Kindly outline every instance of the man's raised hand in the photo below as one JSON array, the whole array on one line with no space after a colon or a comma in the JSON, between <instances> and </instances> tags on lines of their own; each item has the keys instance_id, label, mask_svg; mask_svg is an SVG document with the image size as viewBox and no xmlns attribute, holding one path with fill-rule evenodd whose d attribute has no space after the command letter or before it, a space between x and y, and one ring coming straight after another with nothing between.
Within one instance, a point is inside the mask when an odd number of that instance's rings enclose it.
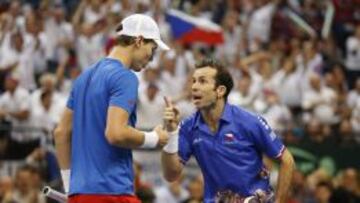
<instances>
[{"instance_id":1,"label":"man's raised hand","mask_svg":"<svg viewBox=\"0 0 360 203\"><path fill-rule=\"evenodd\" d=\"M180 118L179 114L179 110L174 106L172 102L169 98L165 96L164 99L165 103L165 107L163 116L164 124L165 128L170 132L174 131L176 130L179 123Z\"/></svg>"}]
</instances>

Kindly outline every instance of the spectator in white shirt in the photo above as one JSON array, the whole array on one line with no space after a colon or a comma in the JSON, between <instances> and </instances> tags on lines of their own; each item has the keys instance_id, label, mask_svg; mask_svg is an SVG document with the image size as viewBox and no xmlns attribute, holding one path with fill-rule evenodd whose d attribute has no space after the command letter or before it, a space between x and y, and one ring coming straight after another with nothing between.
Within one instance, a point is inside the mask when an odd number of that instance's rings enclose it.
<instances>
[{"instance_id":1,"label":"spectator in white shirt","mask_svg":"<svg viewBox=\"0 0 360 203\"><path fill-rule=\"evenodd\" d=\"M59 121L59 118L64 107L62 108L61 108L55 104L58 104L53 99L53 92L46 91L41 93L40 97L40 101L36 101L36 103L32 105L30 119L31 125L35 132L38 133L39 137L42 136L46 136L41 138L46 138L46 140L52 140L51 137L51 133L53 130L55 126Z\"/></svg>"},{"instance_id":2,"label":"spectator in white shirt","mask_svg":"<svg viewBox=\"0 0 360 203\"><path fill-rule=\"evenodd\" d=\"M97 31L94 24L83 23L81 26L81 34L78 36L76 46L77 55L79 64L82 70L84 70L89 67L92 63L96 62L101 57L105 56L105 39L103 34L101 31Z\"/></svg>"},{"instance_id":3,"label":"spectator in white shirt","mask_svg":"<svg viewBox=\"0 0 360 203\"><path fill-rule=\"evenodd\" d=\"M57 83L57 80L54 74L50 73L45 73L41 75L39 79L40 88L37 89L31 93L31 101L32 105L35 105L37 101L39 104L40 100L40 95L44 92L49 92L54 93L53 96L54 100L57 101L61 99L58 92L55 88Z\"/></svg>"},{"instance_id":4,"label":"spectator in white shirt","mask_svg":"<svg viewBox=\"0 0 360 203\"><path fill-rule=\"evenodd\" d=\"M306 72L309 72L310 74L314 72L319 74L322 73L323 60L321 55L318 51L316 41L314 40L308 40L303 43L303 53L304 57L305 65Z\"/></svg>"},{"instance_id":5,"label":"spectator in white shirt","mask_svg":"<svg viewBox=\"0 0 360 203\"><path fill-rule=\"evenodd\" d=\"M275 91L276 91L280 98L281 102L290 107L290 108L299 107L301 106L301 89L300 85L302 80L302 73L301 69L297 67L295 63L294 58L290 56L285 59L282 68L274 74L273 75L271 80L271 84L272 84Z\"/></svg>"},{"instance_id":6,"label":"spectator in white shirt","mask_svg":"<svg viewBox=\"0 0 360 203\"><path fill-rule=\"evenodd\" d=\"M15 183L16 187L15 190L13 194L13 198L14 202L30 203L34 202L39 203L46 203L46 200L45 195L44 197L36 186L35 176L40 176L39 172L34 168L29 166L25 166L17 170L16 175Z\"/></svg>"},{"instance_id":7,"label":"spectator in white shirt","mask_svg":"<svg viewBox=\"0 0 360 203\"><path fill-rule=\"evenodd\" d=\"M28 131L29 126L30 104L30 96L28 90L25 89L19 86L19 80L15 77L10 75L5 78L5 84L6 92L0 96L0 118L5 119L11 122L13 130L11 134L11 138L19 142L32 140L35 138L32 133ZM27 128L28 130L23 131Z\"/></svg>"},{"instance_id":8,"label":"spectator in white shirt","mask_svg":"<svg viewBox=\"0 0 360 203\"><path fill-rule=\"evenodd\" d=\"M137 114L138 114L137 128L145 130L151 129L157 125L162 122L162 117L164 106L164 102L163 97L159 94L159 90L157 86L154 84L150 83L147 88L145 92L143 94L139 94L138 103L138 110Z\"/></svg>"},{"instance_id":9,"label":"spectator in white shirt","mask_svg":"<svg viewBox=\"0 0 360 203\"><path fill-rule=\"evenodd\" d=\"M179 178L179 179L171 183L167 183L163 186L158 188L155 188L155 194L156 198L154 203L177 203L182 202L189 198L189 193L186 189L182 184L183 180L183 178Z\"/></svg>"},{"instance_id":10,"label":"spectator in white shirt","mask_svg":"<svg viewBox=\"0 0 360 203\"><path fill-rule=\"evenodd\" d=\"M25 47L26 47L31 50L32 50L31 57L33 58L34 74L38 75L42 72L46 71L47 67L46 56L46 36L44 31L43 30L43 20L39 18L38 20L39 16L35 14L35 11L32 11L27 14L25 24L24 41Z\"/></svg>"},{"instance_id":11,"label":"spectator in white shirt","mask_svg":"<svg viewBox=\"0 0 360 203\"><path fill-rule=\"evenodd\" d=\"M180 115L179 115L181 120L189 116L195 112L196 110L196 109L191 100L192 97L191 92L191 87L193 82L192 75L190 72L187 78L187 81L183 89L183 91L180 97L176 98L172 98L174 103L176 103L176 105L179 111Z\"/></svg>"},{"instance_id":12,"label":"spectator in white shirt","mask_svg":"<svg viewBox=\"0 0 360 203\"><path fill-rule=\"evenodd\" d=\"M276 92L274 91L268 91L265 96L265 99L267 107L263 113L262 114L269 124L274 130L280 134L282 134L290 125L292 120L292 116L288 107L280 102L279 98Z\"/></svg>"},{"instance_id":13,"label":"spectator in white shirt","mask_svg":"<svg viewBox=\"0 0 360 203\"><path fill-rule=\"evenodd\" d=\"M160 71L157 67L150 67L148 68L147 68L143 71L139 73L138 72L139 80L139 94L146 94L147 89L150 83L151 84L155 84L158 88L161 94L163 95L162 91L166 88L164 87L163 83L160 81L159 77Z\"/></svg>"},{"instance_id":14,"label":"spectator in white shirt","mask_svg":"<svg viewBox=\"0 0 360 203\"><path fill-rule=\"evenodd\" d=\"M357 78L355 85L355 86L356 87L348 92L347 103L350 108L354 109L356 106L358 102L359 104L360 100L360 78Z\"/></svg>"},{"instance_id":15,"label":"spectator in white shirt","mask_svg":"<svg viewBox=\"0 0 360 203\"><path fill-rule=\"evenodd\" d=\"M353 129L354 130L355 138L359 144L360 142L360 100L357 100L356 106L353 108L351 117L350 121Z\"/></svg>"},{"instance_id":16,"label":"spectator in white shirt","mask_svg":"<svg viewBox=\"0 0 360 203\"><path fill-rule=\"evenodd\" d=\"M162 61L162 71L160 76L160 80L164 85L163 94L172 98L178 98L181 93L183 89L186 82L186 76L184 77L183 75L177 74L176 68L176 60L177 60L175 51L169 51L168 53L167 51Z\"/></svg>"},{"instance_id":17,"label":"spectator in white shirt","mask_svg":"<svg viewBox=\"0 0 360 203\"><path fill-rule=\"evenodd\" d=\"M236 55L240 52L244 51L243 46L243 37L244 39L242 27L239 24L239 14L236 10L232 10L227 12L225 17L223 21L224 35L224 43L218 47L217 52L217 57L221 58L231 63L236 59Z\"/></svg>"},{"instance_id":18,"label":"spectator in white shirt","mask_svg":"<svg viewBox=\"0 0 360 203\"><path fill-rule=\"evenodd\" d=\"M360 77L360 25L358 25L355 30L355 34L347 39L346 44L346 62L347 74L347 78L349 82L348 84L351 89L354 85L356 79Z\"/></svg>"},{"instance_id":19,"label":"spectator in white shirt","mask_svg":"<svg viewBox=\"0 0 360 203\"><path fill-rule=\"evenodd\" d=\"M327 124L333 124L339 121L335 114L336 107L337 95L335 91L323 85L320 76L316 74L312 74L309 79L310 83L310 89L304 92L304 95L302 101L302 108L308 112L312 112L315 117L320 120L320 122Z\"/></svg>"},{"instance_id":20,"label":"spectator in white shirt","mask_svg":"<svg viewBox=\"0 0 360 203\"><path fill-rule=\"evenodd\" d=\"M65 16L65 12L63 7L56 5L55 7L49 8L49 15L45 17L44 30L45 35L42 39L46 49L46 59L48 62L48 68L53 69L55 68L57 63L67 57L68 53L68 48L73 47L74 37L74 30L72 24L66 21Z\"/></svg>"},{"instance_id":21,"label":"spectator in white shirt","mask_svg":"<svg viewBox=\"0 0 360 203\"><path fill-rule=\"evenodd\" d=\"M19 80L20 86L29 90L33 90L36 86L35 82L34 67L32 51L31 47L26 47L24 41L24 36L19 30L11 34L10 43L10 47L1 49L0 67L8 72L11 72L17 76Z\"/></svg>"},{"instance_id":22,"label":"spectator in white shirt","mask_svg":"<svg viewBox=\"0 0 360 203\"><path fill-rule=\"evenodd\" d=\"M252 52L256 51L260 48L259 44L268 42L270 38L270 34L272 21L272 17L274 13L276 8L276 4L272 2L267 3L266 1L258 1L256 2L260 3L259 7L253 11L249 19L248 32L249 47Z\"/></svg>"},{"instance_id":23,"label":"spectator in white shirt","mask_svg":"<svg viewBox=\"0 0 360 203\"><path fill-rule=\"evenodd\" d=\"M253 103L258 95L256 91L251 91L251 87L252 81L251 77L247 75L243 75L240 80L239 79L237 85L236 89L231 92L228 99L229 103L236 105L240 107L245 108L249 110L253 110L254 108Z\"/></svg>"},{"instance_id":24,"label":"spectator in white shirt","mask_svg":"<svg viewBox=\"0 0 360 203\"><path fill-rule=\"evenodd\" d=\"M61 113L64 109L66 104L66 98L61 96L55 89L56 81L56 77L52 74L48 73L40 76L40 83L41 87L33 92L31 95L31 115L30 119L31 125L35 128L39 130L39 135L47 135L49 139L53 129L60 119Z\"/></svg>"},{"instance_id":25,"label":"spectator in white shirt","mask_svg":"<svg viewBox=\"0 0 360 203\"><path fill-rule=\"evenodd\" d=\"M106 5L100 0L91 0L85 1L87 0L81 0L80 6L82 4L86 5L84 7L84 11L83 16L85 24L86 23L92 24L96 22L105 17L105 16L108 11Z\"/></svg>"}]
</instances>

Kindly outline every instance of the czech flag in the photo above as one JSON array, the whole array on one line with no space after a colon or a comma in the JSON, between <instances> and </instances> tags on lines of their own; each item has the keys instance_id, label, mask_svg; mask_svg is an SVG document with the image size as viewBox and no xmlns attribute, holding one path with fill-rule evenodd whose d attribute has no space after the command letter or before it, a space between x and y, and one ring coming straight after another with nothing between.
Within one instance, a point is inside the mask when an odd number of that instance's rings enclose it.
<instances>
[{"instance_id":1,"label":"czech flag","mask_svg":"<svg viewBox=\"0 0 360 203\"><path fill-rule=\"evenodd\" d=\"M166 13L166 21L169 23L174 39L186 44L196 42L201 42L209 45L213 45L220 44L224 42L223 31L220 26L205 18L191 16L183 12L176 10L172 9Z\"/></svg>"}]
</instances>

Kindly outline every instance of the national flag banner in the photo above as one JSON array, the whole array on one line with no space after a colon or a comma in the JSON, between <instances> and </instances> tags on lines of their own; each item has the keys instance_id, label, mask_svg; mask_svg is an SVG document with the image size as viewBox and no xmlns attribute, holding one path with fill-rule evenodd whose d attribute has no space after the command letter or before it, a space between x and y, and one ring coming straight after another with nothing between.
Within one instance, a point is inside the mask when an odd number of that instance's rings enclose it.
<instances>
[{"instance_id":1,"label":"national flag banner","mask_svg":"<svg viewBox=\"0 0 360 203\"><path fill-rule=\"evenodd\" d=\"M192 16L181 11L172 9L166 13L166 21L169 23L174 39L179 41L179 42L187 44L188 43L201 42L210 45L222 44L224 41L223 33L223 29L217 24L205 18Z\"/></svg>"}]
</instances>

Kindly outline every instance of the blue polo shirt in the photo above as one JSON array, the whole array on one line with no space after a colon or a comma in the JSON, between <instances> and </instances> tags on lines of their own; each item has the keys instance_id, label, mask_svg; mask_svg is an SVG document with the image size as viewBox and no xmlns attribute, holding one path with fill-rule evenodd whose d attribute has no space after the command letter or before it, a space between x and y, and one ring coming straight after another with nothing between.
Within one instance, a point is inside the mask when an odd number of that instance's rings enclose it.
<instances>
[{"instance_id":1,"label":"blue polo shirt","mask_svg":"<svg viewBox=\"0 0 360 203\"><path fill-rule=\"evenodd\" d=\"M67 105L73 112L73 117L71 155L71 166L70 195L77 194L108 194L112 195L125 194L133 194L133 179L134 179L131 150L118 147L109 144L105 137L105 132L108 107L113 106L119 107L125 110L129 113L129 125L134 126L136 121L136 105L138 86L138 80L135 74L117 60L108 58L104 58L90 67L77 78L73 86Z\"/></svg>"},{"instance_id":2,"label":"blue polo shirt","mask_svg":"<svg viewBox=\"0 0 360 203\"><path fill-rule=\"evenodd\" d=\"M272 158L280 157L285 147L280 140L275 134L262 117L255 115L235 106L226 103L219 123L218 132L212 133L204 121L199 111L194 114L182 122L179 133L179 156L184 165L193 154L202 172L204 179L204 202L209 203L215 201L216 194L226 191L230 191L246 197L252 195L258 189L265 191L270 192L269 178L266 174L266 170L262 161L262 153Z\"/></svg>"}]
</instances>

